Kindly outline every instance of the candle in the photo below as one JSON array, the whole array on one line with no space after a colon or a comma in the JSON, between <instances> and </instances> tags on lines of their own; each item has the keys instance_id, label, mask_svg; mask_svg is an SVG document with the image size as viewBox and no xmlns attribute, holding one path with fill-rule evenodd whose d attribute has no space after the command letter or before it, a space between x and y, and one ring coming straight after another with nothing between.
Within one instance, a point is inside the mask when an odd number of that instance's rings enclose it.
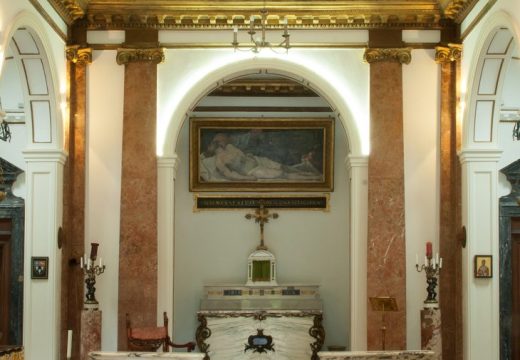
<instances>
[{"instance_id":1,"label":"candle","mask_svg":"<svg viewBox=\"0 0 520 360\"><path fill-rule=\"evenodd\" d=\"M237 43L238 27L236 24L233 29L233 43Z\"/></svg>"},{"instance_id":2,"label":"candle","mask_svg":"<svg viewBox=\"0 0 520 360\"><path fill-rule=\"evenodd\" d=\"M418 265L418 254L416 254L416 265Z\"/></svg>"},{"instance_id":3,"label":"candle","mask_svg":"<svg viewBox=\"0 0 520 360\"><path fill-rule=\"evenodd\" d=\"M430 260L432 256L432 244L431 242L427 242L426 245L426 255Z\"/></svg>"},{"instance_id":4,"label":"candle","mask_svg":"<svg viewBox=\"0 0 520 360\"><path fill-rule=\"evenodd\" d=\"M100 256L99 266L102 268L102 259Z\"/></svg>"},{"instance_id":5,"label":"candle","mask_svg":"<svg viewBox=\"0 0 520 360\"><path fill-rule=\"evenodd\" d=\"M84 269L83 268L83 257L81 257L80 260L80 268Z\"/></svg>"},{"instance_id":6,"label":"candle","mask_svg":"<svg viewBox=\"0 0 520 360\"><path fill-rule=\"evenodd\" d=\"M440 258L439 267L440 268L442 268L442 258Z\"/></svg>"},{"instance_id":7,"label":"candle","mask_svg":"<svg viewBox=\"0 0 520 360\"><path fill-rule=\"evenodd\" d=\"M95 260L97 256L97 252L99 244L97 243L91 243L91 248L90 259Z\"/></svg>"},{"instance_id":8,"label":"candle","mask_svg":"<svg viewBox=\"0 0 520 360\"><path fill-rule=\"evenodd\" d=\"M67 348L67 359L71 359L71 355L72 347L71 349L72 343L72 330L68 330Z\"/></svg>"},{"instance_id":9,"label":"candle","mask_svg":"<svg viewBox=\"0 0 520 360\"><path fill-rule=\"evenodd\" d=\"M424 261L425 260L424 262L425 266L428 266L428 259L425 255Z\"/></svg>"},{"instance_id":10,"label":"candle","mask_svg":"<svg viewBox=\"0 0 520 360\"><path fill-rule=\"evenodd\" d=\"M436 253L436 263L439 264L439 253Z\"/></svg>"}]
</instances>

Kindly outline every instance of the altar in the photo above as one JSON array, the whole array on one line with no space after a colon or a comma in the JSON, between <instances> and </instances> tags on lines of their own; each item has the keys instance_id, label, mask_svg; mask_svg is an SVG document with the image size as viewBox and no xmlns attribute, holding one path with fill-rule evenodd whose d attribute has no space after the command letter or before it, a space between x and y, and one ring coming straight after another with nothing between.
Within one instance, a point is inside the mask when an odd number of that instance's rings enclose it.
<instances>
[{"instance_id":1,"label":"altar","mask_svg":"<svg viewBox=\"0 0 520 360\"><path fill-rule=\"evenodd\" d=\"M197 314L199 325L196 331L196 340L198 347L205 355L204 360L318 360L318 354L324 343L325 333L322 323L323 316L322 311L323 307L319 292L319 286L302 284L278 285L276 277L277 273L276 258L268 249L264 242L264 225L270 219L276 219L279 214L271 213L261 205L253 214L247 214L246 219L254 219L260 226L260 243L248 257L247 280L244 285L208 285L204 287L203 297Z\"/></svg>"},{"instance_id":2,"label":"altar","mask_svg":"<svg viewBox=\"0 0 520 360\"><path fill-rule=\"evenodd\" d=\"M257 287L251 286L213 285L205 287L205 292L198 315L199 325L196 334L196 340L200 351L206 354L205 360L246 360L250 359L281 360L317 360L324 341L325 334L322 324L322 303L319 297L318 286L306 285L266 286Z\"/></svg>"}]
</instances>

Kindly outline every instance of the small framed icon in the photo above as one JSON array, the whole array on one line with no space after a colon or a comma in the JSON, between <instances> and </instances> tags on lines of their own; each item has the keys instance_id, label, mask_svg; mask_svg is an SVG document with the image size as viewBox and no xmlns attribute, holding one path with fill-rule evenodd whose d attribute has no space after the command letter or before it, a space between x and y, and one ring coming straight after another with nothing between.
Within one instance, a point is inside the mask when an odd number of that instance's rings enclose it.
<instances>
[{"instance_id":1,"label":"small framed icon","mask_svg":"<svg viewBox=\"0 0 520 360\"><path fill-rule=\"evenodd\" d=\"M49 258L47 257L32 257L31 260L31 278L34 279L48 279L48 266Z\"/></svg>"},{"instance_id":2,"label":"small framed icon","mask_svg":"<svg viewBox=\"0 0 520 360\"><path fill-rule=\"evenodd\" d=\"M475 255L474 260L474 274L475 278L492 278L492 255Z\"/></svg>"}]
</instances>

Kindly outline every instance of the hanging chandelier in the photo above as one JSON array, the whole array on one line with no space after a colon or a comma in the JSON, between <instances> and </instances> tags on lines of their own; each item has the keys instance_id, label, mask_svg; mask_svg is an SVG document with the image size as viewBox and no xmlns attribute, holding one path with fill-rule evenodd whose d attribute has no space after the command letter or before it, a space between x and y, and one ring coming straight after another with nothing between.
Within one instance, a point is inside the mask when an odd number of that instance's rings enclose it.
<instances>
[{"instance_id":1,"label":"hanging chandelier","mask_svg":"<svg viewBox=\"0 0 520 360\"><path fill-rule=\"evenodd\" d=\"M10 142L11 138L11 132L8 123L4 120L7 116L5 112L1 110L0 111L0 119L1 117L0 124L0 140L6 141Z\"/></svg>"},{"instance_id":2,"label":"hanging chandelier","mask_svg":"<svg viewBox=\"0 0 520 360\"><path fill-rule=\"evenodd\" d=\"M266 40L267 18L268 12L265 7L260 11L261 17L260 28L259 30L261 35L257 36L257 25L255 22L255 16L250 17L248 34L250 38L250 44L247 50L257 53L264 48L269 48L274 51L274 48L284 48L287 52L290 47L290 35L288 31L288 21L286 16L283 21L283 28L284 32L282 36L283 40L278 44L274 45L267 41ZM241 50L238 40L238 34L239 28L236 24L233 29L233 40L232 45L235 50Z\"/></svg>"}]
</instances>

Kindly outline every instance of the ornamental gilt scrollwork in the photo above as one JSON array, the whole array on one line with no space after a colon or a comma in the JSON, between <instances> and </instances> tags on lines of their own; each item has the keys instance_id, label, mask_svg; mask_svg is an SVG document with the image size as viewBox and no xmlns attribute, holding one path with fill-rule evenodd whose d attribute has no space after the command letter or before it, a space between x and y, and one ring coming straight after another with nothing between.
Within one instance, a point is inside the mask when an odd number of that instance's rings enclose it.
<instances>
[{"instance_id":1,"label":"ornamental gilt scrollwork","mask_svg":"<svg viewBox=\"0 0 520 360\"><path fill-rule=\"evenodd\" d=\"M196 330L196 341L197 345L201 352L205 353L205 356L203 360L209 360L210 358L208 354L209 349L210 345L204 342L211 336L211 330L207 326L207 320L204 314L198 314L198 318L199 324L198 328Z\"/></svg>"},{"instance_id":2,"label":"ornamental gilt scrollwork","mask_svg":"<svg viewBox=\"0 0 520 360\"><path fill-rule=\"evenodd\" d=\"M70 46L67 46L66 51L66 56L67 60L79 66L84 66L88 64L92 63L92 48L88 48L86 47L82 48L78 45L74 45Z\"/></svg>"},{"instance_id":3,"label":"ornamental gilt scrollwork","mask_svg":"<svg viewBox=\"0 0 520 360\"><path fill-rule=\"evenodd\" d=\"M321 351L323 345L325 340L325 331L322 324L323 316L321 315L315 315L313 325L309 330L309 335L315 339L316 341L310 345L312 352L311 360L319 360L318 352Z\"/></svg>"},{"instance_id":4,"label":"ornamental gilt scrollwork","mask_svg":"<svg viewBox=\"0 0 520 360\"><path fill-rule=\"evenodd\" d=\"M411 61L411 52L412 48L366 48L364 55L364 61L370 64L378 62L398 62L401 64L409 64Z\"/></svg>"},{"instance_id":5,"label":"ornamental gilt scrollwork","mask_svg":"<svg viewBox=\"0 0 520 360\"><path fill-rule=\"evenodd\" d=\"M443 63L447 63L457 61L461 59L462 51L462 44L449 44L446 46L437 46L436 48L435 59L436 63L442 64Z\"/></svg>"},{"instance_id":6,"label":"ornamental gilt scrollwork","mask_svg":"<svg viewBox=\"0 0 520 360\"><path fill-rule=\"evenodd\" d=\"M164 50L163 48L137 49L125 48L121 48L117 50L117 55L116 60L117 64L122 65L127 64L133 62L150 62L156 64L162 63L165 59Z\"/></svg>"}]
</instances>

